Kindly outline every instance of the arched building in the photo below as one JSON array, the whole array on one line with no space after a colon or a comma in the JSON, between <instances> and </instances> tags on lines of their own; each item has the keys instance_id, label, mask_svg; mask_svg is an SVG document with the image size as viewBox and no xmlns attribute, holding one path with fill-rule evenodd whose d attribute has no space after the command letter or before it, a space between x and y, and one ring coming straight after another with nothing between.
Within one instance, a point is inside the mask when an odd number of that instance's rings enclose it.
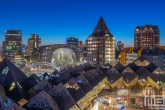
<instances>
[{"instance_id":1,"label":"arched building","mask_svg":"<svg viewBox=\"0 0 165 110\"><path fill-rule=\"evenodd\" d=\"M75 45L63 44L52 44L54 45L49 45L45 46L45 47L41 56L41 61L46 62L53 62L67 64L65 63L70 64L74 64L81 63L81 62L83 58L83 53L82 49Z\"/></svg>"}]
</instances>

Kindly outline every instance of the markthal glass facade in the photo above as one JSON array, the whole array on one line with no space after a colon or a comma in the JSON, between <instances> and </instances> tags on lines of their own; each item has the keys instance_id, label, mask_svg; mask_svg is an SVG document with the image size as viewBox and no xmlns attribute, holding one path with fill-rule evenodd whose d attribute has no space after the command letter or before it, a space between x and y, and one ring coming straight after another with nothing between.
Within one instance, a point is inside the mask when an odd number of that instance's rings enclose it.
<instances>
[{"instance_id":1,"label":"markthal glass facade","mask_svg":"<svg viewBox=\"0 0 165 110\"><path fill-rule=\"evenodd\" d=\"M95 100L109 95L108 100L117 99L115 98L120 97L120 102L124 101L128 105L145 106L149 106L147 101L151 100L145 98L150 98L155 95L165 96L165 76L164 72L158 67L141 55L140 57L130 64L124 67L119 63L114 66L107 63L102 66L97 65L92 65L89 63L85 63L81 65L62 69L63 70L58 71L56 70L50 74L45 73L42 75L40 77L34 74L28 77L20 70L16 66L6 59L0 62L0 110L12 110L13 108L17 108L14 110L25 110L23 109L32 110L90 110L90 107L93 107Z\"/></svg>"},{"instance_id":2,"label":"markthal glass facade","mask_svg":"<svg viewBox=\"0 0 165 110\"><path fill-rule=\"evenodd\" d=\"M60 48L58 49L53 52L52 59L52 63L67 64L67 65L72 64L74 64L76 60L76 56L73 50L68 48Z\"/></svg>"}]
</instances>

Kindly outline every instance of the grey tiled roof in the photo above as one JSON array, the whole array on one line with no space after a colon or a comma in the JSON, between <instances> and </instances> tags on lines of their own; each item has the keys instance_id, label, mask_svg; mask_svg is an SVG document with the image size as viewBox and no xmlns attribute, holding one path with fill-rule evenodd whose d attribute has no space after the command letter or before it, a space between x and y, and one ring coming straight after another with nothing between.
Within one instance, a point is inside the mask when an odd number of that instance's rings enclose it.
<instances>
[{"instance_id":1,"label":"grey tiled roof","mask_svg":"<svg viewBox=\"0 0 165 110\"><path fill-rule=\"evenodd\" d=\"M90 72L98 82L102 81L103 79L95 69L91 69L93 70L90 70Z\"/></svg>"},{"instance_id":2,"label":"grey tiled roof","mask_svg":"<svg viewBox=\"0 0 165 110\"><path fill-rule=\"evenodd\" d=\"M151 74L146 68L142 67L140 67L135 73L137 74L139 79L143 79L147 80L147 77Z\"/></svg>"},{"instance_id":3,"label":"grey tiled roof","mask_svg":"<svg viewBox=\"0 0 165 110\"><path fill-rule=\"evenodd\" d=\"M89 71L87 72L85 72L84 75L85 77L89 82L92 86L93 87L94 87L99 83Z\"/></svg>"},{"instance_id":4,"label":"grey tiled roof","mask_svg":"<svg viewBox=\"0 0 165 110\"><path fill-rule=\"evenodd\" d=\"M46 109L51 110L60 110L60 109L57 104L55 100L48 94L44 91L42 91L36 95L29 100L24 106L26 109L31 110L48 110Z\"/></svg>"},{"instance_id":5,"label":"grey tiled roof","mask_svg":"<svg viewBox=\"0 0 165 110\"><path fill-rule=\"evenodd\" d=\"M80 87L76 90L75 88L68 88L66 87L69 92L73 98L76 102L78 101L85 96L85 93L82 89L78 84L74 78L73 78L69 80L66 84L68 83L71 87L72 86L76 84L78 85L76 86Z\"/></svg>"},{"instance_id":6,"label":"grey tiled roof","mask_svg":"<svg viewBox=\"0 0 165 110\"><path fill-rule=\"evenodd\" d=\"M80 74L82 75L80 75L76 78L75 79L76 81L80 86L85 93L87 93L94 88L92 86L84 76L85 75Z\"/></svg>"},{"instance_id":7,"label":"grey tiled roof","mask_svg":"<svg viewBox=\"0 0 165 110\"><path fill-rule=\"evenodd\" d=\"M111 68L111 70L110 68L106 74L108 80L111 84L115 83L118 79L122 78L122 76L115 68Z\"/></svg>"},{"instance_id":8,"label":"grey tiled roof","mask_svg":"<svg viewBox=\"0 0 165 110\"><path fill-rule=\"evenodd\" d=\"M121 74L122 74L123 78L123 79L128 85L135 77L136 79L137 75L129 66L127 67L123 70Z\"/></svg>"},{"instance_id":9,"label":"grey tiled roof","mask_svg":"<svg viewBox=\"0 0 165 110\"><path fill-rule=\"evenodd\" d=\"M95 68L95 72L96 70L98 74L104 79L106 77L105 73L102 72L100 68Z\"/></svg>"},{"instance_id":10,"label":"grey tiled roof","mask_svg":"<svg viewBox=\"0 0 165 110\"><path fill-rule=\"evenodd\" d=\"M32 74L32 75L28 77L28 78L23 81L24 84L26 88L25 87L26 91L30 89L38 83L37 80L39 81L39 77L35 74Z\"/></svg>"},{"instance_id":11,"label":"grey tiled roof","mask_svg":"<svg viewBox=\"0 0 165 110\"><path fill-rule=\"evenodd\" d=\"M0 83L2 84L6 91L6 95L16 101L18 101L22 99L22 98L27 99L26 96L26 94L24 90L25 90L25 86L23 85L23 81L28 77L25 74L12 63L7 59L2 59L4 60L0 62ZM16 85L12 87L12 90L11 87L13 85L11 84Z\"/></svg>"},{"instance_id":12,"label":"grey tiled roof","mask_svg":"<svg viewBox=\"0 0 165 110\"><path fill-rule=\"evenodd\" d=\"M69 110L72 106L76 105L76 103L72 97L69 92L64 86L61 82L60 84L59 84L55 87L49 91L49 95L56 101L58 105L61 110Z\"/></svg>"},{"instance_id":13,"label":"grey tiled roof","mask_svg":"<svg viewBox=\"0 0 165 110\"><path fill-rule=\"evenodd\" d=\"M165 75L164 70L163 72L160 68L156 68L149 76L152 80L156 82L161 81L163 84L165 81Z\"/></svg>"},{"instance_id":14,"label":"grey tiled roof","mask_svg":"<svg viewBox=\"0 0 165 110\"><path fill-rule=\"evenodd\" d=\"M51 90L52 89L52 85L45 79L43 80L42 81L38 83L33 87L29 90L27 91L27 95L29 99L33 97L43 90L47 92Z\"/></svg>"}]
</instances>

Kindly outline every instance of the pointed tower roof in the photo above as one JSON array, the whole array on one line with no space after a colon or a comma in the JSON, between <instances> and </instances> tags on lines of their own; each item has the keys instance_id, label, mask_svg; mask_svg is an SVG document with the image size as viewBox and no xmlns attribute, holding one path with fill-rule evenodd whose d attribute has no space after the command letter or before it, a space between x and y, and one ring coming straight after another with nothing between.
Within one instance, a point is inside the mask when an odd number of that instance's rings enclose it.
<instances>
[{"instance_id":1,"label":"pointed tower roof","mask_svg":"<svg viewBox=\"0 0 165 110\"><path fill-rule=\"evenodd\" d=\"M101 16L93 32L91 36L96 37L102 37L106 35L104 34L109 34L109 36L113 36L110 32L102 16Z\"/></svg>"},{"instance_id":2,"label":"pointed tower roof","mask_svg":"<svg viewBox=\"0 0 165 110\"><path fill-rule=\"evenodd\" d=\"M25 96L23 81L27 78L25 74L12 63L7 59L3 59L2 63L1 61L0 64L0 82L3 86L5 88L6 94L7 96L16 101L18 101L24 98L26 99L26 94Z\"/></svg>"}]
</instances>

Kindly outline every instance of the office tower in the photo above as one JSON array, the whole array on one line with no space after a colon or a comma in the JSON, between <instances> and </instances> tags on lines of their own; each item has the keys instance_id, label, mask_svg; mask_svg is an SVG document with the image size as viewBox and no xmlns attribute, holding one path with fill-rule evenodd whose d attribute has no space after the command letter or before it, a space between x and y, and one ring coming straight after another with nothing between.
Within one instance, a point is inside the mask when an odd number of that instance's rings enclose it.
<instances>
[{"instance_id":1,"label":"office tower","mask_svg":"<svg viewBox=\"0 0 165 110\"><path fill-rule=\"evenodd\" d=\"M23 57L22 56L22 31L20 30L6 30L5 33L5 41L3 41L3 56L4 58L8 58L9 60L13 62L18 63L21 61L22 61Z\"/></svg>"},{"instance_id":2,"label":"office tower","mask_svg":"<svg viewBox=\"0 0 165 110\"><path fill-rule=\"evenodd\" d=\"M38 51L41 45L41 38L38 38L40 37L36 34L32 34L29 36L31 36L28 40L28 54L31 55L32 55L32 52L36 51L37 49Z\"/></svg>"},{"instance_id":3,"label":"office tower","mask_svg":"<svg viewBox=\"0 0 165 110\"><path fill-rule=\"evenodd\" d=\"M23 54L27 54L28 48L29 47L24 44L22 44L22 52Z\"/></svg>"},{"instance_id":4,"label":"office tower","mask_svg":"<svg viewBox=\"0 0 165 110\"><path fill-rule=\"evenodd\" d=\"M78 46L78 39L74 37L69 37L71 38L67 38L67 44L72 44Z\"/></svg>"},{"instance_id":5,"label":"office tower","mask_svg":"<svg viewBox=\"0 0 165 110\"><path fill-rule=\"evenodd\" d=\"M159 47L160 43L160 33L159 28L158 26L146 25L144 26L137 26L134 32L134 46L135 48L139 48L143 46L148 48L150 49L154 49L158 47Z\"/></svg>"},{"instance_id":6,"label":"office tower","mask_svg":"<svg viewBox=\"0 0 165 110\"><path fill-rule=\"evenodd\" d=\"M118 41L116 47L115 55L115 59L119 61L119 58L120 52L124 50L124 43L123 43L120 41Z\"/></svg>"},{"instance_id":7,"label":"office tower","mask_svg":"<svg viewBox=\"0 0 165 110\"><path fill-rule=\"evenodd\" d=\"M116 50L119 51L125 50L124 49L124 43L123 43L120 41L118 41L116 46Z\"/></svg>"},{"instance_id":8,"label":"office tower","mask_svg":"<svg viewBox=\"0 0 165 110\"><path fill-rule=\"evenodd\" d=\"M78 47L80 48L84 48L85 45L83 41L78 41Z\"/></svg>"},{"instance_id":9,"label":"office tower","mask_svg":"<svg viewBox=\"0 0 165 110\"><path fill-rule=\"evenodd\" d=\"M87 49L87 61L94 63L98 63L98 64L102 65L106 63L109 63L114 62L115 58L115 38L110 32L107 26L104 21L102 16L101 16L92 34L88 37L86 41Z\"/></svg>"}]
</instances>

